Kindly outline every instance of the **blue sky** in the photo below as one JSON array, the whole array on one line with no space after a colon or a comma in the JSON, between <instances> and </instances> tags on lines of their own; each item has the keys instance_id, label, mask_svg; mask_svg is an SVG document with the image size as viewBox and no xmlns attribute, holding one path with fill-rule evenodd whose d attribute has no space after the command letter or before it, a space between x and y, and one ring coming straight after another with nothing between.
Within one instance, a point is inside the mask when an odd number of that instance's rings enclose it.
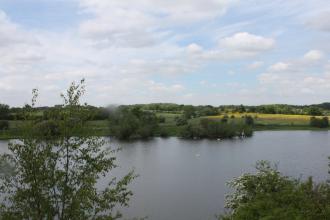
<instances>
[{"instance_id":1,"label":"blue sky","mask_svg":"<svg viewBox=\"0 0 330 220\"><path fill-rule=\"evenodd\" d=\"M59 94L65 90L70 82L85 78L87 85L86 102L95 105L170 102L189 104L266 104L273 103L306 104L330 101L330 43L330 2L325 0L304 1L298 0L276 0L270 1L244 0L110 0L0 0L0 102L16 106L29 102L32 88L38 88L40 92L39 105L53 105L61 102Z\"/></svg>"}]
</instances>

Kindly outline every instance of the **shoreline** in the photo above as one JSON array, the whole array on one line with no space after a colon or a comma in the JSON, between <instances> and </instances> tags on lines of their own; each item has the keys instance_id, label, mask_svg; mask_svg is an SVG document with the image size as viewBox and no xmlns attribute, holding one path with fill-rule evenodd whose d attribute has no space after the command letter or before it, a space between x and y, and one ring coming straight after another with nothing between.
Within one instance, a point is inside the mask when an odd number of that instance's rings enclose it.
<instances>
[{"instance_id":1,"label":"shoreline","mask_svg":"<svg viewBox=\"0 0 330 220\"><path fill-rule=\"evenodd\" d=\"M276 125L256 125L253 129L254 132L263 131L304 131L302 130L309 131L329 131L330 127L326 128L319 128L307 126L296 126ZM0 140L18 139L22 137L19 133L18 135L16 130L15 134L10 134L10 130L8 130L4 132L0 132ZM89 134L84 134L84 135L105 136L109 136L109 132L105 130L103 130L95 132L95 129L94 132L90 132ZM162 138L171 137L175 137L179 138L180 137L176 134L171 134ZM162 137L162 136L158 134L154 136L152 137Z\"/></svg>"}]
</instances>

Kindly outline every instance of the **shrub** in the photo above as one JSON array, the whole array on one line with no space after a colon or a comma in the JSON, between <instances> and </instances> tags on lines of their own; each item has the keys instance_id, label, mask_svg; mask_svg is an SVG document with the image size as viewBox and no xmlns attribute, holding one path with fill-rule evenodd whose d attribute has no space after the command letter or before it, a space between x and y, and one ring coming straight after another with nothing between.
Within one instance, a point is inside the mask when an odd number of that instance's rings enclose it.
<instances>
[{"instance_id":1,"label":"shrub","mask_svg":"<svg viewBox=\"0 0 330 220\"><path fill-rule=\"evenodd\" d=\"M164 137L164 138L169 136L168 130L167 132L165 129L161 129L159 135L160 133L160 137Z\"/></svg>"},{"instance_id":2,"label":"shrub","mask_svg":"<svg viewBox=\"0 0 330 220\"><path fill-rule=\"evenodd\" d=\"M245 124L249 126L255 125L254 124L254 120L252 116L247 115L246 117L245 115Z\"/></svg>"},{"instance_id":3,"label":"shrub","mask_svg":"<svg viewBox=\"0 0 330 220\"><path fill-rule=\"evenodd\" d=\"M36 133L37 134L41 135L45 137L52 137L59 136L60 134L60 129L58 123L52 120L46 120L48 121L43 121L35 125Z\"/></svg>"},{"instance_id":4,"label":"shrub","mask_svg":"<svg viewBox=\"0 0 330 220\"><path fill-rule=\"evenodd\" d=\"M0 123L0 130L5 130L9 129L9 122L5 120L1 120Z\"/></svg>"},{"instance_id":5,"label":"shrub","mask_svg":"<svg viewBox=\"0 0 330 220\"><path fill-rule=\"evenodd\" d=\"M247 137L252 136L253 132L252 128L248 126L241 124L229 123L225 123L213 120L207 119L201 119L199 125L195 126L189 124L184 127L183 128L180 133L180 136L184 138L209 138L213 139L220 138L232 138L236 136L239 137L245 136Z\"/></svg>"},{"instance_id":6,"label":"shrub","mask_svg":"<svg viewBox=\"0 0 330 220\"><path fill-rule=\"evenodd\" d=\"M221 122L226 123L228 122L228 115L224 115L222 119L221 118Z\"/></svg>"},{"instance_id":7,"label":"shrub","mask_svg":"<svg viewBox=\"0 0 330 220\"><path fill-rule=\"evenodd\" d=\"M313 117L311 117L310 120L310 126L320 128L325 128L329 126L329 124L328 117L319 118Z\"/></svg>"},{"instance_id":8,"label":"shrub","mask_svg":"<svg viewBox=\"0 0 330 220\"><path fill-rule=\"evenodd\" d=\"M143 111L137 108L130 109L126 107L124 108L118 108L115 112L111 112L109 117L110 123L110 134L120 139L143 138L153 137L158 127L158 120L155 114L151 112Z\"/></svg>"},{"instance_id":9,"label":"shrub","mask_svg":"<svg viewBox=\"0 0 330 220\"><path fill-rule=\"evenodd\" d=\"M262 219L266 220L275 220L279 219L284 220L298 219L305 220L329 219L330 215L330 185L326 183L315 184L311 178L305 181L293 179L282 175L276 168L266 161L259 161L256 167L258 173L252 174L244 174L230 182L228 185L234 189L233 193L226 198L226 205L230 211L228 215L220 216L219 219L226 220L258 220Z\"/></svg>"},{"instance_id":10,"label":"shrub","mask_svg":"<svg viewBox=\"0 0 330 220\"><path fill-rule=\"evenodd\" d=\"M157 117L158 123L165 123L166 122L166 118L162 116L159 116Z\"/></svg>"},{"instance_id":11,"label":"shrub","mask_svg":"<svg viewBox=\"0 0 330 220\"><path fill-rule=\"evenodd\" d=\"M180 126L187 125L188 122L186 118L182 117L177 117L175 118L176 126Z\"/></svg>"},{"instance_id":12,"label":"shrub","mask_svg":"<svg viewBox=\"0 0 330 220\"><path fill-rule=\"evenodd\" d=\"M311 107L307 110L307 114L310 115L315 116L322 115L322 112L320 108L312 106L313 107Z\"/></svg>"}]
</instances>

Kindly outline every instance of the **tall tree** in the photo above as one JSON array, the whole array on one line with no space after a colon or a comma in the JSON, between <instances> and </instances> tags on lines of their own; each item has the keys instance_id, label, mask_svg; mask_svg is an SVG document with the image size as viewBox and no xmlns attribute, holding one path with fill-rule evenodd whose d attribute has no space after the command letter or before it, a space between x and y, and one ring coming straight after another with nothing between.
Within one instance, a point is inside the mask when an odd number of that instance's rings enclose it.
<instances>
[{"instance_id":1,"label":"tall tree","mask_svg":"<svg viewBox=\"0 0 330 220\"><path fill-rule=\"evenodd\" d=\"M73 219L117 219L122 215L115 209L121 206L127 206L132 192L126 187L135 176L132 171L121 179L109 178L108 174L116 167L115 149L105 148L105 140L101 138L81 135L88 113L85 107L79 101L85 91L84 80L77 84L72 83L66 93L62 95L63 104L59 111L54 115L54 119L50 119L40 126L39 119L34 118L34 108L38 94L36 90L33 91L32 105L25 108L23 113L25 119L23 136L20 140L9 142L9 153L1 156L1 176L0 189L3 196L0 219L56 219L62 220ZM108 178L108 183L104 189L97 188L96 184L101 178Z\"/></svg>"},{"instance_id":2,"label":"tall tree","mask_svg":"<svg viewBox=\"0 0 330 220\"><path fill-rule=\"evenodd\" d=\"M7 119L7 118L9 114L9 110L10 112L9 106L5 104L1 104L0 102L0 120L3 119Z\"/></svg>"}]
</instances>

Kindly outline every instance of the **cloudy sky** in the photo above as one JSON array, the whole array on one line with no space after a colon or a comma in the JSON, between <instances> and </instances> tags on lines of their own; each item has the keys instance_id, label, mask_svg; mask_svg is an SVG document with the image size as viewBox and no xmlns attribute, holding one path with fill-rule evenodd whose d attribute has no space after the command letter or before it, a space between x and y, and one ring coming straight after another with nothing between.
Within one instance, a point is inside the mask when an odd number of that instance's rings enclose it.
<instances>
[{"instance_id":1,"label":"cloudy sky","mask_svg":"<svg viewBox=\"0 0 330 220\"><path fill-rule=\"evenodd\" d=\"M271 0L130 0L0 0L0 102L16 106L29 102L32 88L38 88L40 92L39 105L53 105L61 102L59 95L72 82L85 78L87 83L87 93L85 99L89 104L103 106L113 103L118 104L164 102L219 105L224 104L256 104L277 103L304 104L330 101L330 0Z\"/></svg>"}]
</instances>

